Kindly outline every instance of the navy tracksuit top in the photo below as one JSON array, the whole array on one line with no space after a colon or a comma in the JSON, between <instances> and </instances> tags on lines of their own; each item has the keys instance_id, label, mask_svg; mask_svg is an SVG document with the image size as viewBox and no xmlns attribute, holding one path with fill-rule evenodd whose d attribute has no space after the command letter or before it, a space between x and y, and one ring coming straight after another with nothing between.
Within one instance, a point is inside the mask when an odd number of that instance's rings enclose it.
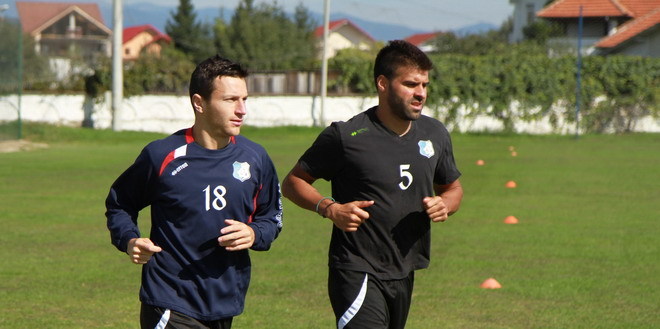
<instances>
[{"instance_id":1,"label":"navy tracksuit top","mask_svg":"<svg viewBox=\"0 0 660 329\"><path fill-rule=\"evenodd\" d=\"M267 250L282 228L282 206L278 178L272 161L261 146L241 136L232 137L230 144L219 150L209 150L194 142L191 127L146 145L134 163L113 183L106 201L106 217L113 244L121 251L126 251L128 240L140 236L137 221L139 210L151 205L151 228L150 239L164 250L156 254L143 266L140 299L143 303L180 312L200 320L215 320L238 315L242 312L250 277L250 261L248 250L230 252L219 246L217 240L227 218L247 223L255 231L255 240L251 250Z\"/></svg>"}]
</instances>

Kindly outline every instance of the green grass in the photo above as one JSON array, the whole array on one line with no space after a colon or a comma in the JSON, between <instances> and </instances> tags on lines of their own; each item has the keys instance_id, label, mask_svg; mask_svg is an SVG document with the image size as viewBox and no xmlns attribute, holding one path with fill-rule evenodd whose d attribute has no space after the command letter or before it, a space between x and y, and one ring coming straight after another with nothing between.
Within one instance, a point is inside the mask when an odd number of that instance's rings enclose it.
<instances>
[{"instance_id":1,"label":"green grass","mask_svg":"<svg viewBox=\"0 0 660 329\"><path fill-rule=\"evenodd\" d=\"M573 136L454 135L454 146L465 194L461 210L447 222L434 224L431 268L418 272L408 328L660 328L659 240L660 232L660 134ZM140 268L111 246L104 219L104 200L111 182L132 162L144 145L163 134L101 131L28 124L23 132L27 139L50 144L48 149L0 154L0 247L0 328L138 328ZM332 328L334 320L326 295L327 251L331 222L285 201L285 227L270 252L253 252L253 276L245 313L235 319L234 328ZM281 179L321 130L312 128L245 128L243 134L265 146L275 162ZM492 276L504 286L497 290L479 289L480 283ZM516 216L521 223L509 226L501 222L508 215ZM148 211L141 216L142 231L148 231ZM503 187L509 179L518 182L516 190ZM514 146L519 156L512 157L507 148ZM322 181L318 187L327 194L328 184ZM485 159L486 166L475 166L476 159Z\"/></svg>"}]
</instances>

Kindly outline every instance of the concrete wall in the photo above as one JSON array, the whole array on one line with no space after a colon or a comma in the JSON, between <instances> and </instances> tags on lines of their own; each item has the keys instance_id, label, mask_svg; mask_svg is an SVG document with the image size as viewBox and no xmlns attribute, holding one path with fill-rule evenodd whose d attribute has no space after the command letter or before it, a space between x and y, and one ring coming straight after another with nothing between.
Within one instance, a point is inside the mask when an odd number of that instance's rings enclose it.
<instances>
[{"instance_id":1,"label":"concrete wall","mask_svg":"<svg viewBox=\"0 0 660 329\"><path fill-rule=\"evenodd\" d=\"M377 97L330 97L326 99L323 123L320 119L321 106L319 97L301 96L250 96L248 103L248 113L245 121L245 125L262 127L291 125L298 126L324 126L334 121L343 121L364 110L377 104ZM111 97L109 93L99 102L94 102L81 95L23 95L21 102L21 117L23 121L44 122L63 125L80 126L88 126L100 129L112 128ZM128 130L170 133L193 124L193 114L188 96L157 96L149 95L128 98L124 100L121 111L117 117L117 130ZM494 132L502 130L503 126L501 122L490 117L471 113L471 108L464 106L459 109L459 119L447 125L450 130L464 132ZM519 133L542 134L552 133L569 134L575 133L574 123L560 121L554 129L550 123L549 116L532 122L517 121L514 125L514 130ZM14 95L0 97L0 122L13 121L18 118L18 97ZM660 132L660 119L645 118L637 122L634 131L643 132ZM442 120L445 110L441 108L426 108L424 113ZM565 112L563 108L553 108L556 113Z\"/></svg>"}]
</instances>

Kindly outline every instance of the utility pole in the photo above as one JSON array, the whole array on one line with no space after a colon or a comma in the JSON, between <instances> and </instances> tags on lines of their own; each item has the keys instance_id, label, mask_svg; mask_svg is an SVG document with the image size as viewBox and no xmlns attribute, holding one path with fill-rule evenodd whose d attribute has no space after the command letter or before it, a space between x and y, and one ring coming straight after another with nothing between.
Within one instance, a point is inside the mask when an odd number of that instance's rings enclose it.
<instances>
[{"instance_id":1,"label":"utility pole","mask_svg":"<svg viewBox=\"0 0 660 329\"><path fill-rule=\"evenodd\" d=\"M576 114L575 139L579 138L579 124L580 118L581 96L581 79L582 57L582 49L583 23L583 6L580 4L579 11L578 36L577 51L577 56L576 93L576 109L575 116Z\"/></svg>"},{"instance_id":2,"label":"utility pole","mask_svg":"<svg viewBox=\"0 0 660 329\"><path fill-rule=\"evenodd\" d=\"M123 9L122 0L113 0L113 32L112 55L112 123L111 123L113 132L118 130L117 124L123 98L123 70L122 49L123 27Z\"/></svg>"},{"instance_id":3,"label":"utility pole","mask_svg":"<svg viewBox=\"0 0 660 329\"><path fill-rule=\"evenodd\" d=\"M324 16L323 39L322 64L321 81L321 101L319 118L319 122L322 127L325 126L325 120L324 116L325 108L325 102L327 95L327 86L328 64L328 45L329 23L329 18L330 0L324 0Z\"/></svg>"}]
</instances>

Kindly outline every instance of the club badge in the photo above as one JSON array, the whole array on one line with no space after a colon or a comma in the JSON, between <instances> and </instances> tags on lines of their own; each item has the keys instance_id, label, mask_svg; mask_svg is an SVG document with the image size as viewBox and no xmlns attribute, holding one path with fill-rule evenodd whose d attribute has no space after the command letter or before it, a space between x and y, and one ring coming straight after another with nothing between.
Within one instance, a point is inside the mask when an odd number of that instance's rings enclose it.
<instances>
[{"instance_id":1,"label":"club badge","mask_svg":"<svg viewBox=\"0 0 660 329\"><path fill-rule=\"evenodd\" d=\"M245 162L237 162L237 161L233 163L233 177L242 182L243 182L251 178L250 170L250 166L249 163Z\"/></svg>"},{"instance_id":2,"label":"club badge","mask_svg":"<svg viewBox=\"0 0 660 329\"><path fill-rule=\"evenodd\" d=\"M428 158L431 158L435 154L433 146L433 143L429 140L421 140L418 142L419 148L419 153L424 156Z\"/></svg>"}]
</instances>

